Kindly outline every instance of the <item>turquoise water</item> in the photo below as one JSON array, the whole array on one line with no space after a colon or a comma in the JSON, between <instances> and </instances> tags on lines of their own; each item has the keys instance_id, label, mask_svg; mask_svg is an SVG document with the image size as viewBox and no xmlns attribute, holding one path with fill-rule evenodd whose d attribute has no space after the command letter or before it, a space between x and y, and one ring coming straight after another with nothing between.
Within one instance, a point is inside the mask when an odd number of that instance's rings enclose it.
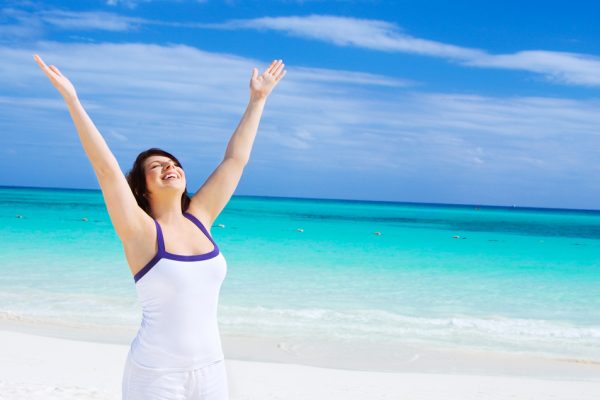
<instances>
[{"instance_id":1,"label":"turquoise water","mask_svg":"<svg viewBox=\"0 0 600 400\"><path fill-rule=\"evenodd\" d=\"M600 360L600 212L582 211L297 199L234 196L210 231L228 261L228 273L220 294L219 321L222 335L319 338L351 343L415 344L501 350ZM120 243L112 227L100 191L56 189L0 188L0 319L37 321L78 326L100 326L117 329L138 328L141 317L133 280Z\"/></svg>"}]
</instances>

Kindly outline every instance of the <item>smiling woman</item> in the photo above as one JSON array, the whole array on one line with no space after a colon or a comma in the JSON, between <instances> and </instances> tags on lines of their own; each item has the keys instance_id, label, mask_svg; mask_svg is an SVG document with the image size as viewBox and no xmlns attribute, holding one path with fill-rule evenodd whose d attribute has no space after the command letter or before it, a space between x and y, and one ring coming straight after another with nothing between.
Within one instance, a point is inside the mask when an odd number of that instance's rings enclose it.
<instances>
[{"instance_id":1,"label":"smiling woman","mask_svg":"<svg viewBox=\"0 0 600 400\"><path fill-rule=\"evenodd\" d=\"M175 156L160 148L151 148L140 153L125 178L116 159L80 102L73 85L54 65L47 66L39 56L33 58L65 100L85 151L97 176L111 221L122 243L143 311L143 321L130 347L123 375L122 389L123 399L229 399L229 392L224 359L217 321L217 306L221 285L226 275L227 263L210 233L210 227L233 195L249 158L267 97L286 73L282 60L274 60L261 75L253 68L250 84L250 101L244 114L229 142L223 160L192 197L188 196L184 169Z\"/></svg>"},{"instance_id":2,"label":"smiling woman","mask_svg":"<svg viewBox=\"0 0 600 400\"><path fill-rule=\"evenodd\" d=\"M185 174L182 165L176 157L167 151L157 148L151 148L140 153L135 160L131 169L127 174L127 181L138 204L148 215L152 216L149 196L152 194L149 188L158 178L160 182L166 182L169 177L176 179L177 186L183 185L184 189L181 195L181 207L182 211L187 211L191 200L188 193Z\"/></svg>"}]
</instances>

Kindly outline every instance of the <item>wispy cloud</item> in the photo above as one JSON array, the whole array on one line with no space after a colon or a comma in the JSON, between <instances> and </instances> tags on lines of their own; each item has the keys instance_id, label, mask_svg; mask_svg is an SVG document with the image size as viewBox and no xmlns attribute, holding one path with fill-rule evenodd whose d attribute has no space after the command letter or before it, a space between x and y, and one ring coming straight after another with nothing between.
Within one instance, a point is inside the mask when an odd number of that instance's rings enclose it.
<instances>
[{"instance_id":1,"label":"wispy cloud","mask_svg":"<svg viewBox=\"0 0 600 400\"><path fill-rule=\"evenodd\" d=\"M106 0L106 4L109 6L123 6L127 8L132 9L136 8L140 3L148 3L152 1L153 0Z\"/></svg>"},{"instance_id":2,"label":"wispy cloud","mask_svg":"<svg viewBox=\"0 0 600 400\"><path fill-rule=\"evenodd\" d=\"M512 54L498 55L486 55L469 60L464 64L481 67L489 67L526 70L539 73L545 75L550 81L567 84L597 86L600 85L600 57L582 54L561 52L545 51L537 50L539 51L523 51Z\"/></svg>"},{"instance_id":3,"label":"wispy cloud","mask_svg":"<svg viewBox=\"0 0 600 400\"><path fill-rule=\"evenodd\" d=\"M322 15L279 17L268 17L240 20L232 20L220 23L165 21L124 16L116 13L97 11L78 12L53 9L29 11L8 8L1 10L0 17L9 22L0 26L0 37L8 38L21 37L40 38L45 25L77 31L98 30L126 32L139 29L142 25L151 25L197 29L240 29L273 30L284 32L290 35L327 42L339 46L350 46L379 51L409 53L424 56L443 58L455 63L470 67L521 70L542 74L549 82L572 85L600 86L600 57L583 54L552 51L530 50L507 54L492 54L485 50L465 47L414 37L403 32L397 25L385 21ZM396 85L412 83L388 80L386 84ZM354 78L361 81L362 76L358 74Z\"/></svg>"},{"instance_id":4,"label":"wispy cloud","mask_svg":"<svg viewBox=\"0 0 600 400\"><path fill-rule=\"evenodd\" d=\"M10 8L0 9L0 40L3 42L14 42L14 40L21 40L41 37L43 34L44 23L38 18L33 16L29 12L18 9Z\"/></svg>"},{"instance_id":5,"label":"wispy cloud","mask_svg":"<svg viewBox=\"0 0 600 400\"><path fill-rule=\"evenodd\" d=\"M142 24L149 24L153 22L144 19L124 16L114 13L99 11L68 11L57 9L38 9L30 10L10 8L0 9L0 39L11 42L15 39L35 40L44 36L45 32L49 27L58 28L63 30L86 31L99 30L117 32L124 32L138 29Z\"/></svg>"},{"instance_id":6,"label":"wispy cloud","mask_svg":"<svg viewBox=\"0 0 600 400\"><path fill-rule=\"evenodd\" d=\"M397 25L385 21L321 15L308 15L310 16L269 17L241 20L234 20L216 24L197 24L198 27L218 29L248 29L281 31L291 35L327 42L340 46L351 46L387 52L401 52L448 59L466 66L523 70L541 74L551 81L556 83L593 86L600 85L600 58L592 55L551 51L534 50L522 51L510 54L491 54L485 50L465 47L414 37L401 31Z\"/></svg>"},{"instance_id":7,"label":"wispy cloud","mask_svg":"<svg viewBox=\"0 0 600 400\"><path fill-rule=\"evenodd\" d=\"M198 24L199 27L230 29L246 28L255 29L266 29L282 31L292 35L325 41L342 46L354 46L384 51L397 52L405 52L462 59L471 58L482 53L477 50L468 49L433 41L415 38L401 33L395 25L384 21L332 16L311 15L309 16L275 17L267 17L244 20L233 20L219 24Z\"/></svg>"},{"instance_id":8,"label":"wispy cloud","mask_svg":"<svg viewBox=\"0 0 600 400\"><path fill-rule=\"evenodd\" d=\"M321 68L312 68L296 67L295 74L298 79L306 78L306 82L317 83L325 83L329 85L336 83L359 85L368 85L394 87L406 87L419 84L413 80L395 78L374 74L363 72L350 71L325 69Z\"/></svg>"},{"instance_id":9,"label":"wispy cloud","mask_svg":"<svg viewBox=\"0 0 600 400\"><path fill-rule=\"evenodd\" d=\"M37 13L40 19L46 23L63 29L86 30L128 31L136 28L143 23L148 23L144 19L124 16L113 13L99 11L89 12L77 12L58 10L50 10L48 11L41 11Z\"/></svg>"},{"instance_id":10,"label":"wispy cloud","mask_svg":"<svg viewBox=\"0 0 600 400\"><path fill-rule=\"evenodd\" d=\"M8 94L12 88L20 97L2 97L0 101L10 109L29 107L46 109L48 105L61 109L60 100L52 92L49 99L56 98L55 102L37 98L35 81L46 93L54 91L32 62L32 54L37 51L50 63L57 65L76 85L88 108L101 118L106 118L108 126L123 137L135 137L143 130L147 140L157 139L162 140L176 130L180 141L198 140L196 132L206 132L213 143L222 143L222 134L229 134L228 129L223 129L224 123L241 117L252 67L262 64L256 60L228 55L205 52L189 46L165 46L138 44L61 44L54 42L39 42L35 49L25 50L6 47L1 48L0 55L5 61L1 68L4 77L11 77L4 84ZM348 71L291 67L291 71L273 101L287 103L284 109L293 111L299 121L306 118L306 112L320 112L318 102L324 98L349 97L349 93L356 93L356 85L406 87L407 81L373 74ZM280 136L276 130L267 126L266 135L272 135L275 142L290 148L309 148L320 125L305 126L289 121L282 114L280 126L284 136ZM274 116L282 111L275 105ZM333 125L333 122L322 122L322 126ZM351 109L351 104L347 109L338 111L342 113ZM351 121L350 115L345 115L346 121ZM31 68L21 67L30 64Z\"/></svg>"},{"instance_id":11,"label":"wispy cloud","mask_svg":"<svg viewBox=\"0 0 600 400\"><path fill-rule=\"evenodd\" d=\"M209 0L106 0L106 4L110 6L123 6L127 8L132 9L136 8L140 4L160 1L168 3L179 3L183 2L188 1L198 4L206 3Z\"/></svg>"}]
</instances>

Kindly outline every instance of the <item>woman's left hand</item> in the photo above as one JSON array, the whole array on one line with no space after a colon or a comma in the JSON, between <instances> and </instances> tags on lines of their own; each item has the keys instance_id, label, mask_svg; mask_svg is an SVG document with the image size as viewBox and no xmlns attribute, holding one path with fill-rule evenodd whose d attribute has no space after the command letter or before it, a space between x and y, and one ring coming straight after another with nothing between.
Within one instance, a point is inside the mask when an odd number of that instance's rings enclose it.
<instances>
[{"instance_id":1,"label":"woman's left hand","mask_svg":"<svg viewBox=\"0 0 600 400\"><path fill-rule=\"evenodd\" d=\"M250 82L250 94L252 99L261 99L266 98L277 84L285 75L287 71L284 68L283 60L273 60L270 66L259 76L257 68L253 68L251 81Z\"/></svg>"}]
</instances>

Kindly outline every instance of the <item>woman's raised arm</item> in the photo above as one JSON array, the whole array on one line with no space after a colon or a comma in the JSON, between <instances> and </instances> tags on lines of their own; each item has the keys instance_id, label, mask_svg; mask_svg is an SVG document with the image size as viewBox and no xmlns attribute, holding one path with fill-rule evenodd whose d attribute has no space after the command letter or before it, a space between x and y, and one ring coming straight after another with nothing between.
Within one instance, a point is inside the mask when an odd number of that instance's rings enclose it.
<instances>
[{"instance_id":1,"label":"woman's raised arm","mask_svg":"<svg viewBox=\"0 0 600 400\"><path fill-rule=\"evenodd\" d=\"M209 223L209 227L224 208L233 194L241 178L244 169L249 160L251 152L265 104L267 98L273 89L286 74L282 60L273 60L269 67L259 76L257 68L253 68L250 84L250 99L246 110L228 143L223 161L218 166L193 196L189 206L190 211Z\"/></svg>"},{"instance_id":2,"label":"woman's raised arm","mask_svg":"<svg viewBox=\"0 0 600 400\"><path fill-rule=\"evenodd\" d=\"M78 133L79 138L95 172L103 193L106 205L114 227L117 233L122 240L130 239L141 233L150 217L139 207L123 174L116 159L98 130L83 107L71 82L53 65L47 66L37 54L33 57L54 86L64 98Z\"/></svg>"}]
</instances>

